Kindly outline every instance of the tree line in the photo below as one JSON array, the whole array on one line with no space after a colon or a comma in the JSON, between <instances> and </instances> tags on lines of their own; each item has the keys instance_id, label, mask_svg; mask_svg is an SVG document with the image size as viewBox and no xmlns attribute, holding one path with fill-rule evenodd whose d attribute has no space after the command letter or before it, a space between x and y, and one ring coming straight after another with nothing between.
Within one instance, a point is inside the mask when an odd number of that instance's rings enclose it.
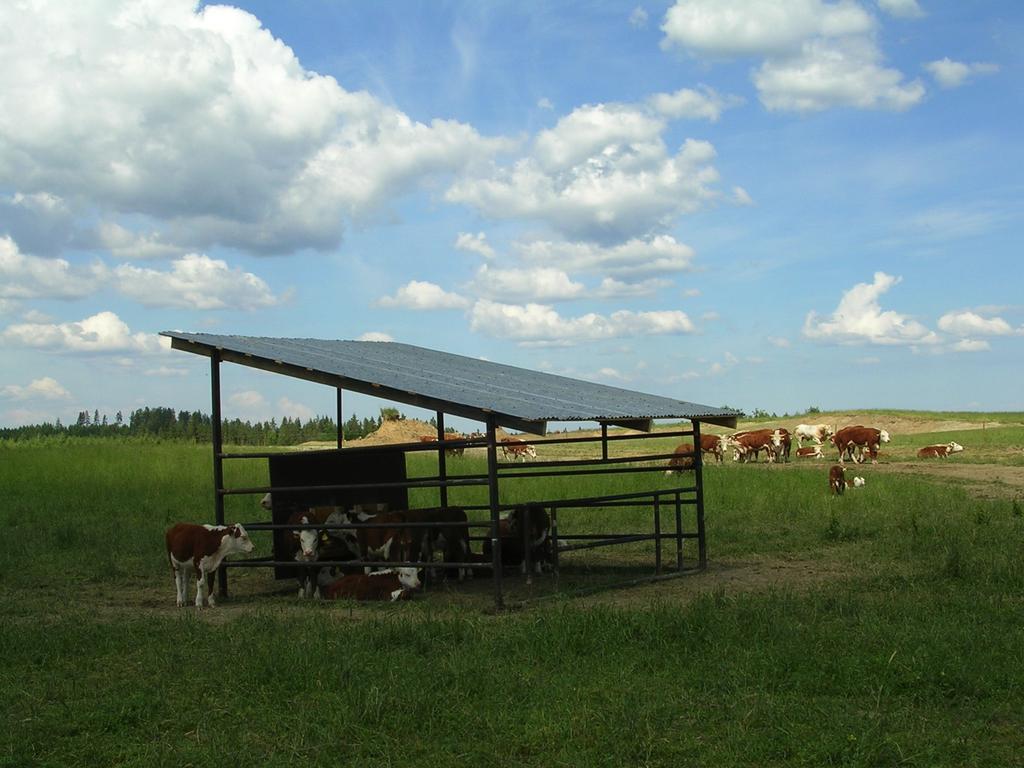
<instances>
[{"instance_id":1,"label":"tree line","mask_svg":"<svg viewBox=\"0 0 1024 768\"><path fill-rule=\"evenodd\" d=\"M212 438L212 420L210 415L197 411L177 410L167 407L144 407L131 412L126 420L119 410L112 419L96 410L80 412L75 423L64 425L59 418L53 422L0 429L0 439L15 441L54 437L136 437L208 443ZM304 421L300 418L249 422L238 419L222 420L222 441L229 444L259 446L294 445L309 441L334 441L337 435L337 423L328 416L317 416ZM364 437L378 429L384 420L406 418L395 409L381 409L381 416L358 418L354 413L343 425L343 439L350 440Z\"/></svg>"}]
</instances>

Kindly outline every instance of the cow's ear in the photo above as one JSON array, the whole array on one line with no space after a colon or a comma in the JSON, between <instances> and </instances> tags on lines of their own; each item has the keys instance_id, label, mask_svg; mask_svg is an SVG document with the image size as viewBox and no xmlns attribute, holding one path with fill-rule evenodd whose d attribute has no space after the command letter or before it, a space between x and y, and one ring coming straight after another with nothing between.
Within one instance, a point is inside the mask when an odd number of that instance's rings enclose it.
<instances>
[{"instance_id":1,"label":"cow's ear","mask_svg":"<svg viewBox=\"0 0 1024 768\"><path fill-rule=\"evenodd\" d=\"M241 532L237 526L234 526L233 529L233 534L232 534L235 538L239 538L241 536Z\"/></svg>"}]
</instances>

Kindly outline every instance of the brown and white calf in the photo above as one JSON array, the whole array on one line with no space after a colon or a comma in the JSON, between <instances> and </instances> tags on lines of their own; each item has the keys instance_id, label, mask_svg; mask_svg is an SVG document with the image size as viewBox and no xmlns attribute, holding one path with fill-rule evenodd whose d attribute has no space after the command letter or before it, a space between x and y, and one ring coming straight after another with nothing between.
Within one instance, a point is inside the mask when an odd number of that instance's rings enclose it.
<instances>
[{"instance_id":1,"label":"brown and white calf","mask_svg":"<svg viewBox=\"0 0 1024 768\"><path fill-rule=\"evenodd\" d=\"M772 431L771 438L771 445L768 449L773 455L773 460L782 459L788 463L790 455L792 442L790 433L786 428L780 427Z\"/></svg>"},{"instance_id":2,"label":"brown and white calf","mask_svg":"<svg viewBox=\"0 0 1024 768\"><path fill-rule=\"evenodd\" d=\"M670 475L674 472L680 472L694 467L694 448L692 443L683 443L674 448L674 455L669 459L668 468L665 472L666 476Z\"/></svg>"},{"instance_id":3,"label":"brown and white calf","mask_svg":"<svg viewBox=\"0 0 1024 768\"><path fill-rule=\"evenodd\" d=\"M351 574L332 581L326 581L320 589L325 599L385 600L393 601L411 598L413 590L418 589L421 585L416 568L409 567L378 571L367 574Z\"/></svg>"},{"instance_id":4,"label":"brown and white calf","mask_svg":"<svg viewBox=\"0 0 1024 768\"><path fill-rule=\"evenodd\" d=\"M823 456L820 445L814 445L816 446L802 447L798 447L796 456L799 458L812 458L821 459Z\"/></svg>"},{"instance_id":5,"label":"brown and white calf","mask_svg":"<svg viewBox=\"0 0 1024 768\"><path fill-rule=\"evenodd\" d=\"M550 566L553 561L550 534L550 516L543 506L536 504L527 504L512 509L507 516L499 520L498 536L500 540L502 563L507 566L519 565L522 572L526 573L527 558L531 562L534 572L541 574L545 566ZM490 562L492 555L492 544L490 538L484 538L482 562ZM524 538L527 544L524 550Z\"/></svg>"},{"instance_id":6,"label":"brown and white calf","mask_svg":"<svg viewBox=\"0 0 1024 768\"><path fill-rule=\"evenodd\" d=\"M847 485L845 478L845 468L838 464L831 467L829 473L829 484L830 492L834 495L842 495L846 489Z\"/></svg>"},{"instance_id":7,"label":"brown and white calf","mask_svg":"<svg viewBox=\"0 0 1024 768\"><path fill-rule=\"evenodd\" d=\"M774 461L775 455L772 449L773 436L773 430L763 429L753 431L736 433L729 439L734 451L733 461L749 462L752 458L756 461L761 450L765 451L770 462Z\"/></svg>"},{"instance_id":8,"label":"brown and white calf","mask_svg":"<svg viewBox=\"0 0 1024 768\"><path fill-rule=\"evenodd\" d=\"M701 434L701 448L703 453L709 453L715 457L717 463L722 463L724 459L724 454L728 446L728 438L724 436L710 435Z\"/></svg>"},{"instance_id":9,"label":"brown and white calf","mask_svg":"<svg viewBox=\"0 0 1024 768\"><path fill-rule=\"evenodd\" d=\"M960 452L964 450L963 446L955 442L951 442L947 444L940 444L925 446L918 450L917 454L918 458L946 458L949 454Z\"/></svg>"},{"instance_id":10,"label":"brown and white calf","mask_svg":"<svg viewBox=\"0 0 1024 768\"><path fill-rule=\"evenodd\" d=\"M167 553L176 585L176 604L180 607L186 603L190 574L196 572L197 588L195 602L196 608L202 608L204 603L212 608L215 604L212 592L212 574L218 569L225 558L233 554L252 552L254 546L242 525L220 526L201 525L189 523L179 523L166 530L165 537Z\"/></svg>"},{"instance_id":11,"label":"brown and white calf","mask_svg":"<svg viewBox=\"0 0 1024 768\"><path fill-rule=\"evenodd\" d=\"M832 436L835 432L834 428L826 424L817 424L813 425L805 424L798 424L794 430L793 435L797 440L799 448L805 439L819 445Z\"/></svg>"},{"instance_id":12,"label":"brown and white calf","mask_svg":"<svg viewBox=\"0 0 1024 768\"><path fill-rule=\"evenodd\" d=\"M886 443L890 441L890 437L887 431L858 425L842 428L831 438L838 451L840 464L844 462L844 457L854 460L853 453L856 448L860 454L856 460L861 464L864 460L864 454L866 450L873 463L877 463L877 455L881 443Z\"/></svg>"},{"instance_id":13,"label":"brown and white calf","mask_svg":"<svg viewBox=\"0 0 1024 768\"><path fill-rule=\"evenodd\" d=\"M469 540L468 519L464 509L457 507L441 507L427 509L409 510L404 513L407 523L434 524L408 528L411 543L407 557L409 561L433 561L434 552L441 551L443 563L468 563L470 548ZM466 567L458 567L458 577L460 581L473 573Z\"/></svg>"},{"instance_id":14,"label":"brown and white calf","mask_svg":"<svg viewBox=\"0 0 1024 768\"><path fill-rule=\"evenodd\" d=\"M526 461L527 457L532 458L537 458L537 453L535 447L519 438L511 437L506 437L501 439L500 443L504 458L511 458L515 461Z\"/></svg>"},{"instance_id":15,"label":"brown and white calf","mask_svg":"<svg viewBox=\"0 0 1024 768\"><path fill-rule=\"evenodd\" d=\"M348 560L356 556L342 536L337 536L341 531L334 531L335 536L327 536L325 531L320 527L326 524L343 524L348 521L342 517L344 511L339 507L327 506L294 511L289 517L287 522L288 526L304 526L294 528L291 532L291 540L294 551L293 557L301 566L297 574L300 586L298 597L303 598L318 597L317 578L321 569L315 564L321 559Z\"/></svg>"}]
</instances>

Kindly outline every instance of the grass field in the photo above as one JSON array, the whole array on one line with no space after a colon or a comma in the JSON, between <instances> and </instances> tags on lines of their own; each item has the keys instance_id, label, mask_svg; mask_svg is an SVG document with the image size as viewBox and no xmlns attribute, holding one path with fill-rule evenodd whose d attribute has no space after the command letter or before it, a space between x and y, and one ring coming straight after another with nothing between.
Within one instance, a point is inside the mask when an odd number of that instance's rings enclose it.
<instances>
[{"instance_id":1,"label":"grass field","mask_svg":"<svg viewBox=\"0 0 1024 768\"><path fill-rule=\"evenodd\" d=\"M564 560L561 577L542 576L528 589L517 576L505 579L516 597L549 596L500 614L489 610L489 585L480 578L465 586L443 585L406 604L300 603L290 582L275 582L264 571L232 571L232 600L213 610L176 609L161 534L171 521L210 519L212 476L209 446L88 441L0 447L3 545L0 549L0 765L175 766L193 765L526 766L1024 766L1024 514L1017 486L1000 480L1023 467L1020 413L994 428L908 433L895 437L877 467L857 467L869 484L838 499L827 494L824 462L784 466L709 466L705 472L710 566L702 575L577 597L572 590L604 576L649 572L649 550L585 551ZM912 457L917 446L951 439L969 446L965 453L920 475ZM233 486L266 482L259 461L228 464ZM567 521L565 525L639 524L634 512L623 510ZM229 519L258 520L253 497L229 498ZM522 481L522 498L552 495L539 481ZM260 554L269 550L267 534L255 534Z\"/></svg>"}]
</instances>

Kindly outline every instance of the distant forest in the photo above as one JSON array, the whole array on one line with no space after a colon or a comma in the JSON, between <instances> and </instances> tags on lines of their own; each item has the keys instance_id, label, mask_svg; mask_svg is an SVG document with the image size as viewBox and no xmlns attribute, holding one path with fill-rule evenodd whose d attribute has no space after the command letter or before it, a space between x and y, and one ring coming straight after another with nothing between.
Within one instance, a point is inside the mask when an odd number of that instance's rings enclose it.
<instances>
[{"instance_id":1,"label":"distant forest","mask_svg":"<svg viewBox=\"0 0 1024 768\"><path fill-rule=\"evenodd\" d=\"M120 410L111 418L97 411L80 411L76 423L65 425L58 419L54 422L10 428L0 428L0 439L18 441L58 437L108 437L113 438L134 437L203 442L211 441L211 416L197 411L178 411L165 407L146 407L132 411L126 420ZM235 419L222 421L222 439L227 444L260 446L294 445L313 440L335 441L337 434L336 422L331 417L319 416L303 421L299 418L252 422ZM385 419L405 419L396 409L383 408L379 418L359 418L354 414L343 424L343 438L347 440L363 437L377 430Z\"/></svg>"}]
</instances>

